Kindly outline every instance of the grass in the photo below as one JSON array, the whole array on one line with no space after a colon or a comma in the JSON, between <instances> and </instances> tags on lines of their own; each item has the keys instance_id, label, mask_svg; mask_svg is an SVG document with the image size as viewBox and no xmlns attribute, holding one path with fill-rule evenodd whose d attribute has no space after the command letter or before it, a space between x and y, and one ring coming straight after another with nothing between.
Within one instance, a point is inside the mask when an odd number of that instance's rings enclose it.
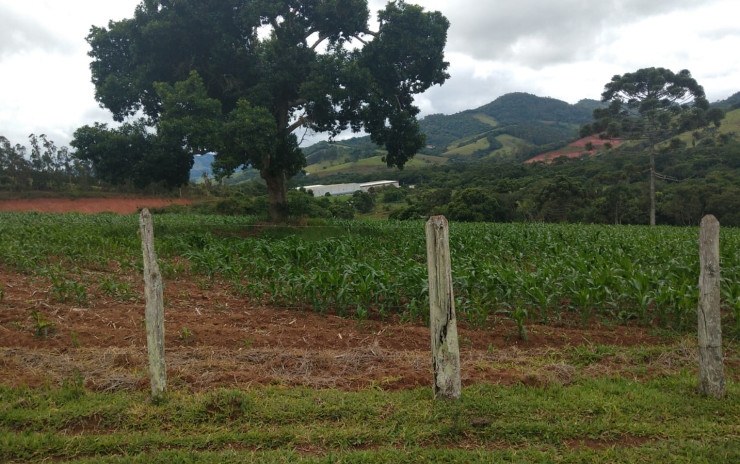
<instances>
[{"instance_id":1,"label":"grass","mask_svg":"<svg viewBox=\"0 0 740 464\"><path fill-rule=\"evenodd\" d=\"M488 115L481 113L475 113L477 114L473 114L473 117L479 121L489 125L493 127L497 127L498 126L498 122L493 118Z\"/></svg>"},{"instance_id":2,"label":"grass","mask_svg":"<svg viewBox=\"0 0 740 464\"><path fill-rule=\"evenodd\" d=\"M739 386L730 382L726 401L703 398L695 394L695 376L685 372L641 383L624 378L581 380L567 386L552 385L545 388L475 385L465 389L461 402L434 401L428 389L391 393L376 389L354 392L269 387L245 391L224 389L202 394L172 393L167 401L155 406L144 392L95 393L84 390L76 380L61 387L35 390L0 388L0 461L9 463L60 460L67 462L454 462L584 462L596 463L631 462L738 462L740 458L740 433L735 420L740 417Z\"/></svg>"},{"instance_id":3,"label":"grass","mask_svg":"<svg viewBox=\"0 0 740 464\"><path fill-rule=\"evenodd\" d=\"M168 463L173 462L348 462L383 463L454 462L713 463L740 462L738 342L728 337L728 389L724 402L697 396L695 362L674 362L676 356L688 356L674 345L625 348L595 344L550 351L528 364L505 359L511 365L481 364L480 369L516 369L533 376L541 364L568 367L568 382L536 382L539 386L468 385L460 402L437 402L428 389L390 393L378 385L359 392L273 387L195 393L173 389L167 402L152 404L146 391L100 393L87 390L79 373L60 385L37 389L0 387L0 462ZM587 310L618 324L620 315L633 319L639 316L637 304L646 294L652 298L650 314L680 321L695 321L696 229L538 225L455 225L452 232L453 264L460 314L485 301L523 302L530 318L556 317L556 310L579 313L577 288L604 289L587 300L604 302ZM423 225L328 221L304 227L253 228L253 218L157 216L157 247L164 269L212 284L210 277L251 276L249 290L272 300L300 301L314 289L313 295L334 295L332 300L309 300L314 309L360 302L367 308L382 293L387 301L402 294L410 298L386 308L410 315L425 307ZM118 300L132 297L126 272L141 272L136 216L5 214L0 222L0 264L47 279L53 296L78 304L86 284L93 283L99 293ZM738 234L736 229L723 229L723 287L728 295L738 294ZM41 337L51 330L45 314L37 311L33 331ZM183 326L181 340L184 344L195 335ZM610 359L627 367L607 370ZM590 369L607 369L603 375L585 375ZM246 338L239 343L248 350L253 340ZM72 347L81 345L78 336L72 335ZM727 312L728 322L737 324L737 317ZM545 298L552 293L561 297L556 302ZM336 289L353 292L340 298ZM661 291L668 282L673 290ZM534 290L551 289L544 295Z\"/></svg>"},{"instance_id":4,"label":"grass","mask_svg":"<svg viewBox=\"0 0 740 464\"><path fill-rule=\"evenodd\" d=\"M484 150L490 147L490 143L487 138L484 137L472 143L468 143L451 149L444 153L445 156L469 156L476 152L480 150Z\"/></svg>"}]
</instances>

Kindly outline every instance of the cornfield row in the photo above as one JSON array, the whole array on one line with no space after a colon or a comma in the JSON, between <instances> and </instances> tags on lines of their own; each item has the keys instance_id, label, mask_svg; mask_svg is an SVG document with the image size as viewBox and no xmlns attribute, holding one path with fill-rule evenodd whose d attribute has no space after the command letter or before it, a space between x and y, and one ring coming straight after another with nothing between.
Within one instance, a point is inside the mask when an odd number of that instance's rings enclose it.
<instances>
[{"instance_id":1,"label":"cornfield row","mask_svg":"<svg viewBox=\"0 0 740 464\"><path fill-rule=\"evenodd\" d=\"M459 317L484 327L495 315L516 321L520 328L529 320L549 324L566 314L577 315L585 323L594 316L685 329L695 324L698 289L698 228L536 224L452 224L450 231L453 276ZM399 314L412 320L427 315L426 256L424 224L362 221L339 221L315 223L305 227L262 227L247 217L164 215L155 217L156 246L165 278L194 278L222 284L248 299L277 306L309 308L318 311L331 310L363 320L372 310L382 315ZM85 304L89 270L105 274L96 281L98 288L131 297L131 287L123 277L142 268L137 216L19 213L0 213L0 265L47 278L59 300L70 299ZM740 332L740 229L724 228L721 236L722 292L726 325Z\"/></svg>"}]
</instances>

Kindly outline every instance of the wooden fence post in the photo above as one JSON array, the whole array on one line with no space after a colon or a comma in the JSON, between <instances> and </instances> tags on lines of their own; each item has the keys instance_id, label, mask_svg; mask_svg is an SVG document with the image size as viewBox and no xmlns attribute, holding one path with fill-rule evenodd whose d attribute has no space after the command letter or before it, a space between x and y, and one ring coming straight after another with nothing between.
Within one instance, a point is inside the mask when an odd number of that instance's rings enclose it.
<instances>
[{"instance_id":1,"label":"wooden fence post","mask_svg":"<svg viewBox=\"0 0 740 464\"><path fill-rule=\"evenodd\" d=\"M444 216L436 216L430 218L426 224L427 256L428 262L432 359L434 378L434 392L435 398L439 397L458 400L461 396L461 382L459 349L452 281L449 245L449 233L448 222Z\"/></svg>"},{"instance_id":2,"label":"wooden fence post","mask_svg":"<svg viewBox=\"0 0 740 464\"><path fill-rule=\"evenodd\" d=\"M140 214L140 228L142 243L146 306L145 317L151 388L153 400L166 396L166 375L164 329L164 318L163 287L161 273L156 258L154 247L153 221L150 212L145 207Z\"/></svg>"},{"instance_id":3,"label":"wooden fence post","mask_svg":"<svg viewBox=\"0 0 740 464\"><path fill-rule=\"evenodd\" d=\"M705 396L711 395L718 399L722 398L725 394L725 382L722 353L720 299L719 222L713 215L707 215L702 219L700 227L700 268L698 314L699 377L699 393Z\"/></svg>"}]
</instances>

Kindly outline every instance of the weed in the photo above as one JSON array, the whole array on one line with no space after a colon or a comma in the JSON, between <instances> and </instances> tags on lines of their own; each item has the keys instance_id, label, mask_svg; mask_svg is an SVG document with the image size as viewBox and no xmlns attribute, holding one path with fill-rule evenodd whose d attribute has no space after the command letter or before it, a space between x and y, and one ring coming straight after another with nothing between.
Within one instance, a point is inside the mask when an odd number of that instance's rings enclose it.
<instances>
[{"instance_id":1,"label":"weed","mask_svg":"<svg viewBox=\"0 0 740 464\"><path fill-rule=\"evenodd\" d=\"M77 348L81 346L81 344L77 333L73 332L71 332L71 339L73 347Z\"/></svg>"},{"instance_id":2,"label":"weed","mask_svg":"<svg viewBox=\"0 0 740 464\"><path fill-rule=\"evenodd\" d=\"M57 391L55 395L57 399L64 402L77 400L84 395L84 378L78 369L75 369L72 377L63 380L62 382L61 389Z\"/></svg>"}]
</instances>

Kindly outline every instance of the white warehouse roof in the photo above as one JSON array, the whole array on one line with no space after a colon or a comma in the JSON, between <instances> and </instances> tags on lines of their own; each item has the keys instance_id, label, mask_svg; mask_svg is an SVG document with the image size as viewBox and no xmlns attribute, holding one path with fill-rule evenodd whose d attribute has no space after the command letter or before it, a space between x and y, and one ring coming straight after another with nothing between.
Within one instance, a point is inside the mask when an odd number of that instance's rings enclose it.
<instances>
[{"instance_id":1,"label":"white warehouse roof","mask_svg":"<svg viewBox=\"0 0 740 464\"><path fill-rule=\"evenodd\" d=\"M394 186L399 187L398 181L388 180L382 180L380 181L376 181L364 183L352 183L323 185L319 184L302 187L307 191L311 191L315 197L325 196L327 193L332 196L345 195L350 195L357 191L361 191L365 192L374 187Z\"/></svg>"}]
</instances>

